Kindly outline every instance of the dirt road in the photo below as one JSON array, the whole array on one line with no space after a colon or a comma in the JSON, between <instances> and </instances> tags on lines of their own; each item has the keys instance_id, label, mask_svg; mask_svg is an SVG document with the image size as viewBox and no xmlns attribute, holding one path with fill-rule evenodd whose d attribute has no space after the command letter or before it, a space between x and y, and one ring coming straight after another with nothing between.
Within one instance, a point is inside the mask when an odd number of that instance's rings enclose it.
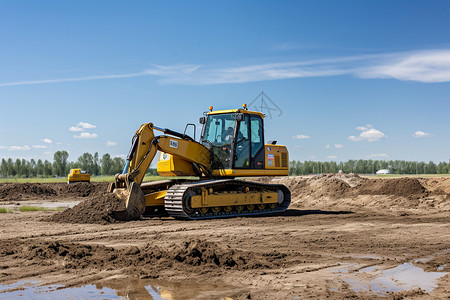
<instances>
[{"instance_id":1,"label":"dirt road","mask_svg":"<svg viewBox=\"0 0 450 300\"><path fill-rule=\"evenodd\" d=\"M450 178L419 179L411 178L389 179L365 179L355 175L256 179L284 183L292 190L293 199L290 209L285 213L274 216L193 221L178 221L171 218L152 218L123 223L93 217L70 223L61 222L58 216L69 215L76 218L82 210L90 209L89 202L100 197L106 187L102 184L68 186L61 184L36 184L26 187L16 184L0 184L0 205L13 205L32 201L43 204L50 202L85 202L65 212L19 212L0 214L0 298L21 295L54 295L66 291L66 295L73 296L88 291L102 298L126 297L136 299L152 297L156 299L245 299L362 298L385 297L389 298L426 299L447 298L450 294Z\"/></svg>"}]
</instances>

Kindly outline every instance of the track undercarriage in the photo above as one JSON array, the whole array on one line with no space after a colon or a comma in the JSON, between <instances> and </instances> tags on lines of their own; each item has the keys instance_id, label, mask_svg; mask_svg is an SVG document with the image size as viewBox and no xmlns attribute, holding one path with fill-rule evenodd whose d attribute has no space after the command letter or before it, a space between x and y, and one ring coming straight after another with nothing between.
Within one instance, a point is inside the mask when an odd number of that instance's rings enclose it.
<instances>
[{"instance_id":1,"label":"track undercarriage","mask_svg":"<svg viewBox=\"0 0 450 300\"><path fill-rule=\"evenodd\" d=\"M168 180L141 184L141 188L146 198L146 207L144 216L159 216L168 215L180 219L206 219L258 215L267 214L285 211L289 206L291 198L290 192L286 186L279 184L265 184L247 181L231 179L221 179L217 180L206 180L202 181L186 180Z\"/></svg>"}]
</instances>

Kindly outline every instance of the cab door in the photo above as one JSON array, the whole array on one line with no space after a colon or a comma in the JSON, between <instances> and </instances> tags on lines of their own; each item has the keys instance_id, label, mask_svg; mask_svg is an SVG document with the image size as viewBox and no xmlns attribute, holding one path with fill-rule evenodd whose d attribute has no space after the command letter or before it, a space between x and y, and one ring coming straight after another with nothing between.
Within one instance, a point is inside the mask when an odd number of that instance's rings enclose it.
<instances>
[{"instance_id":1,"label":"cab door","mask_svg":"<svg viewBox=\"0 0 450 300\"><path fill-rule=\"evenodd\" d=\"M257 115L248 114L244 114L244 119L237 122L235 138L234 159L234 168L264 169L264 163L265 159L263 125L263 121L261 117Z\"/></svg>"},{"instance_id":2,"label":"cab door","mask_svg":"<svg viewBox=\"0 0 450 300\"><path fill-rule=\"evenodd\" d=\"M234 168L251 168L250 157L250 119L248 114L244 114L244 119L241 121L237 121L236 134L235 133L234 162Z\"/></svg>"},{"instance_id":3,"label":"cab door","mask_svg":"<svg viewBox=\"0 0 450 300\"><path fill-rule=\"evenodd\" d=\"M264 134L263 121L261 117L257 115L250 115L250 132L251 140L250 138L251 145L250 143L251 155L251 169L264 169L265 156L264 139Z\"/></svg>"}]
</instances>

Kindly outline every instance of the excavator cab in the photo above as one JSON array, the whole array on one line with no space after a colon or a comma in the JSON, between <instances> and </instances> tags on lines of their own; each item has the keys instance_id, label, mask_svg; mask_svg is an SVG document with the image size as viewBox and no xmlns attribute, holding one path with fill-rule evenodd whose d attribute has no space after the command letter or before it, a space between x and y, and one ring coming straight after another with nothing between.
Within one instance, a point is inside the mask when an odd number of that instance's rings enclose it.
<instances>
[{"instance_id":1,"label":"excavator cab","mask_svg":"<svg viewBox=\"0 0 450 300\"><path fill-rule=\"evenodd\" d=\"M265 169L265 163L263 114L259 112L254 112L243 109L237 110L210 111L206 117L202 117L200 122L204 124L200 139L200 143L207 147L212 152L211 161L212 169Z\"/></svg>"}]
</instances>

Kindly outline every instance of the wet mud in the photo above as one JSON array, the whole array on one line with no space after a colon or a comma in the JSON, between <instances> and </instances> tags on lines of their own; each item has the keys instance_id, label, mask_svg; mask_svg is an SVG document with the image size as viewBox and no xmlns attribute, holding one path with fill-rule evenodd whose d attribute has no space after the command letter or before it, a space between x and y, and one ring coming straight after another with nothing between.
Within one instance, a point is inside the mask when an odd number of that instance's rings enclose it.
<instances>
[{"instance_id":1,"label":"wet mud","mask_svg":"<svg viewBox=\"0 0 450 300\"><path fill-rule=\"evenodd\" d=\"M290 188L294 199L286 213L261 217L246 217L215 220L179 221L169 217L150 218L129 222L118 222L110 217L110 212L121 207L122 203L106 192L107 184L25 184L17 186L0 185L0 204L24 200L66 201L76 199L82 201L77 205L61 212L18 212L0 214L0 298L14 295L20 288L18 282L33 281L33 294L52 286L74 288L73 293L88 285L91 292L95 285L105 295L137 299L143 295L158 297L169 291L173 299L252 299L351 298L426 299L447 298L450 294L450 255L450 182L449 178L429 178L366 179L352 174L301 177L251 179L260 182L283 183ZM406 269L416 271L420 283L396 285ZM421 285L420 276L433 278L428 285ZM180 286L178 282L191 282Z\"/></svg>"}]
</instances>

